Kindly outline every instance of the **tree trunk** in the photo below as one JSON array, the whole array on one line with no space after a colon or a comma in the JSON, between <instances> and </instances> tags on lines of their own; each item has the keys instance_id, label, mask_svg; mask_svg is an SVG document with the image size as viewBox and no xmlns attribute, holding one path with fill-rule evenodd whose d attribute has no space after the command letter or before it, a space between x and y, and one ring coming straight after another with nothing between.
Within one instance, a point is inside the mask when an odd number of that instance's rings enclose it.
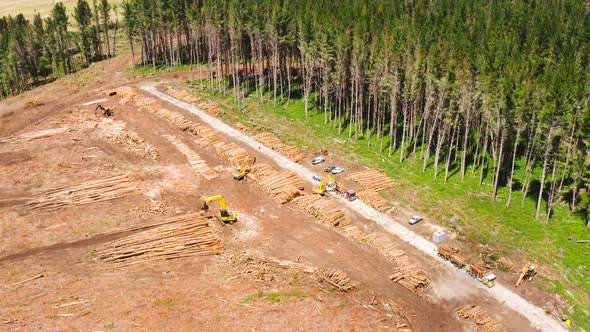
<instances>
[{"instance_id":1,"label":"tree trunk","mask_svg":"<svg viewBox=\"0 0 590 332\"><path fill-rule=\"evenodd\" d=\"M541 207L542 196L544 188L544 184L546 179L546 170L548 162L550 149L551 149L551 144L553 128L551 125L547 138L546 147L544 155L544 160L540 185L538 196L537 203L535 218L538 221Z\"/></svg>"},{"instance_id":2,"label":"tree trunk","mask_svg":"<svg viewBox=\"0 0 590 332\"><path fill-rule=\"evenodd\" d=\"M513 188L513 182L515 165L516 157L518 147L518 143L520 136L521 129L521 125L520 121L517 127L517 128L513 151L511 166L511 170L509 179L508 188L509 190L506 207L510 207Z\"/></svg>"}]
</instances>

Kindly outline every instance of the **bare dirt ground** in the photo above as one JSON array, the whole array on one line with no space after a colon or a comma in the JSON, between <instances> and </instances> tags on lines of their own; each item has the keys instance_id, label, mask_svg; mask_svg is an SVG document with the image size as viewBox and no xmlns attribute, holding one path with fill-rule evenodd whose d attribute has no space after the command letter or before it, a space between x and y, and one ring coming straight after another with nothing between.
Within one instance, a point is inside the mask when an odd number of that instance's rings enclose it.
<instances>
[{"instance_id":1,"label":"bare dirt ground","mask_svg":"<svg viewBox=\"0 0 590 332\"><path fill-rule=\"evenodd\" d=\"M123 72L129 59L120 57L94 65L88 70L0 103L0 297L0 329L25 330L360 330L470 331L478 329L472 322L456 318L455 309L467 304L479 304L510 331L534 330L529 319L488 295L488 290L463 281L464 272L444 268L443 263L424 255L403 241L395 240L414 263L428 273L433 283L421 294L413 293L388 278L393 269L391 263L375 250L317 222L290 203L280 206L248 182L232 180L230 164L216 155L213 148L196 144L194 137L152 113L141 111L131 103L119 105L120 96L105 97L105 91L125 85L139 87L158 78L131 83ZM235 224L222 226L212 218L210 223L226 250L220 255L195 256L124 266L101 261L95 252L105 244L141 232L140 227L199 210L201 196L224 195L231 210L237 211L240 220ZM47 191L60 188L69 196L74 186L124 175L108 200L95 200L97 196L91 193L83 198L47 208L33 202L41 197L53 198ZM355 289L344 293L310 272L265 261L272 258L292 262L286 265L342 270L357 284ZM169 139L172 135L198 154L210 166L224 170L217 179L207 180L195 172L182 152ZM288 167L280 159L268 157L229 135L218 135L222 141L234 142L257 156L257 161L271 164L278 168ZM97 98L107 98L103 105L116 107L114 117L107 119L94 116L94 106L80 106ZM367 231L382 231L384 227L359 214L347 212L353 224ZM196 115L167 103L166 108L184 115L190 121L203 124ZM28 103L40 96L40 106Z\"/></svg>"}]
</instances>

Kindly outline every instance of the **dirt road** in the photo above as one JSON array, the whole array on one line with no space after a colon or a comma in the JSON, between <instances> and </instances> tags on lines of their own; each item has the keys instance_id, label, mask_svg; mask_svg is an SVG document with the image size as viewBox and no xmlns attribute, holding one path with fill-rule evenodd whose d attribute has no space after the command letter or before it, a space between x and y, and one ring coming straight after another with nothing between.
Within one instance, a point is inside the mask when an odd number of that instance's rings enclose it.
<instances>
[{"instance_id":1,"label":"dirt road","mask_svg":"<svg viewBox=\"0 0 590 332\"><path fill-rule=\"evenodd\" d=\"M314 172L303 166L296 163L265 146L243 133L195 106L178 100L158 91L154 83L144 85L140 88L163 100L192 113L219 132L236 140L244 143L273 159L281 167L297 174L306 182L311 183ZM389 216L379 212L359 200L349 202L341 198L339 200L342 206L382 226L384 230L397 237L429 256L436 259L436 246L419 235L401 225ZM561 324L547 315L542 309L532 304L503 285L498 284L492 289L488 290L490 296L505 304L506 306L528 318L533 326L544 331L565 331ZM469 278L465 273L457 277L465 280L461 282L469 283L478 288L485 287L473 279ZM443 264L444 268L455 269L449 264Z\"/></svg>"}]
</instances>

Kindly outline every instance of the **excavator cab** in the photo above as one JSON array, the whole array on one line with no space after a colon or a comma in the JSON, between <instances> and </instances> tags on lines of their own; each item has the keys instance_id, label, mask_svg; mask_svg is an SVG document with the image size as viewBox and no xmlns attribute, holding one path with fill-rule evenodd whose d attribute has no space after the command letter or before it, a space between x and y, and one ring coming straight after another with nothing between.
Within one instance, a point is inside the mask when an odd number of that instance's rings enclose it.
<instances>
[{"instance_id":1,"label":"excavator cab","mask_svg":"<svg viewBox=\"0 0 590 332\"><path fill-rule=\"evenodd\" d=\"M201 210L208 211L209 207L208 203L214 201L219 201L220 208L218 218L222 224L234 224L237 220L237 214L232 211L228 210L226 204L224 197L221 195L217 195L205 198L204 197L204 202Z\"/></svg>"}]
</instances>

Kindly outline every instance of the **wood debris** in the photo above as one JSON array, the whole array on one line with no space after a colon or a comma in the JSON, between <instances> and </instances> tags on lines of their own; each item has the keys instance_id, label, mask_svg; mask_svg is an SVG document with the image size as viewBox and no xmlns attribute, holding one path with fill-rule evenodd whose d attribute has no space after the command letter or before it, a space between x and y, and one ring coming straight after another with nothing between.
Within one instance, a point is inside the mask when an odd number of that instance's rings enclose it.
<instances>
[{"instance_id":1,"label":"wood debris","mask_svg":"<svg viewBox=\"0 0 590 332\"><path fill-rule=\"evenodd\" d=\"M239 146L234 143L221 143L221 142L215 145L217 155L226 160L230 161L234 167L239 167L246 157L250 156L246 150Z\"/></svg>"},{"instance_id":2,"label":"wood debris","mask_svg":"<svg viewBox=\"0 0 590 332\"><path fill-rule=\"evenodd\" d=\"M198 107L203 110L204 110L211 115L217 117L223 116L225 112L225 111L215 104L216 103L210 102L202 102L204 103L200 103L196 106Z\"/></svg>"},{"instance_id":3,"label":"wood debris","mask_svg":"<svg viewBox=\"0 0 590 332\"><path fill-rule=\"evenodd\" d=\"M517 271L517 267L516 266L510 259L505 256L501 256L496 262L497 265L506 269L512 272L516 272Z\"/></svg>"},{"instance_id":4,"label":"wood debris","mask_svg":"<svg viewBox=\"0 0 590 332\"><path fill-rule=\"evenodd\" d=\"M305 157L303 153L299 151L297 147L283 144L274 134L270 133L262 133L254 136L254 140L255 139L264 145L278 152L288 158L296 162L297 162Z\"/></svg>"},{"instance_id":5,"label":"wood debris","mask_svg":"<svg viewBox=\"0 0 590 332\"><path fill-rule=\"evenodd\" d=\"M366 236L363 240L365 242L379 251L394 265L394 272L389 278L411 291L415 292L429 285L431 281L428 277L425 271L417 267L411 263L409 258L405 253L405 252L397 248L397 247L390 237L382 233L375 232Z\"/></svg>"},{"instance_id":6,"label":"wood debris","mask_svg":"<svg viewBox=\"0 0 590 332\"><path fill-rule=\"evenodd\" d=\"M316 273L318 268L287 260L281 260L273 257L263 256L261 254L248 250L244 251L225 251L222 255L218 256L221 261L227 261L242 274L252 276L260 281L269 282L275 280L279 274L291 274L306 273L310 274Z\"/></svg>"},{"instance_id":7,"label":"wood debris","mask_svg":"<svg viewBox=\"0 0 590 332\"><path fill-rule=\"evenodd\" d=\"M356 284L352 282L346 273L341 270L337 269L319 269L317 272L318 277L327 282L338 289L345 292L355 288Z\"/></svg>"},{"instance_id":8,"label":"wood debris","mask_svg":"<svg viewBox=\"0 0 590 332\"><path fill-rule=\"evenodd\" d=\"M346 177L352 180L365 187L374 191L378 191L393 187L395 183L386 175L376 170L368 170L362 171L351 174Z\"/></svg>"},{"instance_id":9,"label":"wood debris","mask_svg":"<svg viewBox=\"0 0 590 332\"><path fill-rule=\"evenodd\" d=\"M197 153L187 145L183 143L180 139L175 136L171 135L164 135L163 137L170 141L182 154L184 154L188 161L191 165L192 169L196 171L200 175L204 177L208 180L211 180L219 177L219 172L209 167L206 162L202 159L198 153Z\"/></svg>"},{"instance_id":10,"label":"wood debris","mask_svg":"<svg viewBox=\"0 0 590 332\"><path fill-rule=\"evenodd\" d=\"M346 217L343 212L335 202L328 198L320 195L304 195L294 199L293 201L306 212L315 217L325 224L332 227L342 227L349 226L350 222Z\"/></svg>"},{"instance_id":11,"label":"wood debris","mask_svg":"<svg viewBox=\"0 0 590 332\"><path fill-rule=\"evenodd\" d=\"M96 249L95 254L102 261L126 265L191 256L220 254L223 249L220 239L209 226L207 218L200 214L189 214L170 218L166 223L108 243Z\"/></svg>"},{"instance_id":12,"label":"wood debris","mask_svg":"<svg viewBox=\"0 0 590 332\"><path fill-rule=\"evenodd\" d=\"M133 194L138 193L139 189L136 185L130 182L127 175L120 175L109 178L85 182L75 186L67 188L58 188L47 191L40 194L35 198L23 205L34 210L55 210L68 205L81 205L111 200Z\"/></svg>"},{"instance_id":13,"label":"wood debris","mask_svg":"<svg viewBox=\"0 0 590 332\"><path fill-rule=\"evenodd\" d=\"M457 313L460 318L473 320L477 325L481 325L486 331L491 332L505 332L506 328L500 323L492 318L489 313L477 305L470 304L457 309L456 308Z\"/></svg>"},{"instance_id":14,"label":"wood debris","mask_svg":"<svg viewBox=\"0 0 590 332\"><path fill-rule=\"evenodd\" d=\"M376 191L368 189L364 191L357 193L357 197L364 202L376 209L382 212L389 208L392 205L389 201L379 195Z\"/></svg>"},{"instance_id":15,"label":"wood debris","mask_svg":"<svg viewBox=\"0 0 590 332\"><path fill-rule=\"evenodd\" d=\"M39 131L26 133L20 135L14 136L5 137L0 139L0 144L16 144L25 142L30 141L36 139L45 138L49 137L66 132L70 128L64 127L62 128L56 128Z\"/></svg>"}]
</instances>

